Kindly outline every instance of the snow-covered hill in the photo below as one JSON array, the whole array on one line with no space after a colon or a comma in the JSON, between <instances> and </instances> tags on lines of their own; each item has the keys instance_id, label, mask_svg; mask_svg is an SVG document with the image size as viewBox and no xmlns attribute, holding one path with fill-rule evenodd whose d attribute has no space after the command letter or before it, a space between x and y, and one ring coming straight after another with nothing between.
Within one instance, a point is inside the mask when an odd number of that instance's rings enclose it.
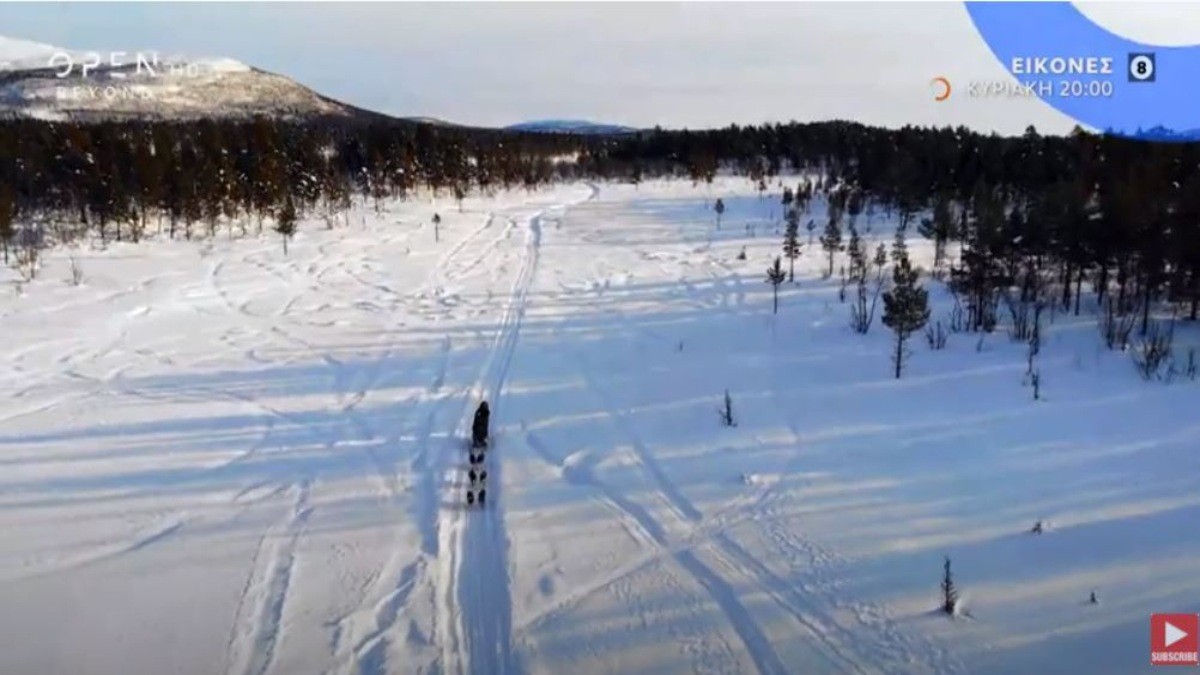
<instances>
[{"instance_id":1,"label":"snow-covered hill","mask_svg":"<svg viewBox=\"0 0 1200 675\"><path fill-rule=\"evenodd\" d=\"M0 275L0 673L306 675L442 673L1101 674L1149 673L1147 618L1151 612L1197 612L1200 571L1200 381L1142 382L1125 353L1104 348L1093 317L1059 313L1047 320L1040 353L1041 401L1024 384L1028 349L1004 334L955 334L936 352L915 335L904 379L891 376L892 335L877 321L868 335L855 335L820 246L806 245L774 316L765 269L780 252L778 193L762 199L751 181L720 177L711 186L682 181L560 186L466 198L358 205L337 229L306 221L286 256L276 236L125 243L47 251L40 279L20 285L7 267ZM466 432L480 397L493 404L487 508L466 507ZM937 612L944 554L950 556L966 614L952 620ZM870 245L891 242L895 220L864 214L857 222ZM954 305L940 285L927 279L936 320ZM728 389L738 426L721 426L717 407ZM927 268L933 247L913 234L909 250ZM1179 324L1176 345L1196 344L1196 326ZM727 207L719 230L711 206L718 196ZM825 204L803 217L825 223Z\"/></svg>"},{"instance_id":2,"label":"snow-covered hill","mask_svg":"<svg viewBox=\"0 0 1200 675\"><path fill-rule=\"evenodd\" d=\"M0 71L19 69L36 68L45 67L56 53L67 53L67 51L51 45L13 38L0 36Z\"/></svg>"},{"instance_id":3,"label":"snow-covered hill","mask_svg":"<svg viewBox=\"0 0 1200 675\"><path fill-rule=\"evenodd\" d=\"M0 37L0 114L53 119L118 119L135 117L145 119L238 118L260 115L295 118L356 115L364 112L323 96L283 76L266 72L230 59L188 57L145 52L87 52L66 50L39 43Z\"/></svg>"}]
</instances>

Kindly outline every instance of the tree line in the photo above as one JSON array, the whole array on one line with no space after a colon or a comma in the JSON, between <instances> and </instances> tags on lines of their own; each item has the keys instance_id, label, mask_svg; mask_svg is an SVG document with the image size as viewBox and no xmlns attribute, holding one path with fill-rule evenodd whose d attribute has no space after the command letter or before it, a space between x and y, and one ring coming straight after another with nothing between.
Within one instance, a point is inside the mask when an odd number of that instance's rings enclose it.
<instances>
[{"instance_id":1,"label":"tree line","mask_svg":"<svg viewBox=\"0 0 1200 675\"><path fill-rule=\"evenodd\" d=\"M285 227L299 215L321 215L332 223L355 199L374 200L401 198L416 188L429 188L461 198L470 190L517 186L536 187L555 178L555 160L575 147L571 140L542 134L522 134L396 121L361 122L327 119L292 121L261 117L252 120L226 121L65 123L20 119L0 120L0 248L6 261L14 247L22 251L89 235L105 241L138 241L152 231L175 237L211 236L224 227L245 235L248 228L282 220Z\"/></svg>"},{"instance_id":2,"label":"tree line","mask_svg":"<svg viewBox=\"0 0 1200 675\"><path fill-rule=\"evenodd\" d=\"M238 121L121 121L93 123L0 119L0 248L7 261L11 248L26 250L84 235L108 240L139 240L151 231L173 237L211 236L223 227L235 235L282 219L319 215L332 225L354 200L383 201L426 188L453 196L581 178L634 182L664 176L710 182L720 170L751 177L763 192L776 177L799 170L817 178L802 188L823 193L837 205L838 218L850 221L882 209L935 242L939 267L960 290L969 327L984 330L995 322L1002 298L1012 293L1025 302L1052 289L1060 306L1078 312L1085 292L1121 316L1138 313L1141 332L1149 331L1151 305L1168 300L1194 320L1200 310L1200 144L1152 143L1077 131L1067 136L979 134L964 128L876 128L846 121L740 126L701 131L656 129L611 136L527 133L382 119L358 120L258 118ZM839 223L827 224L820 240L833 251L841 246ZM798 190L792 197L803 207L812 196Z\"/></svg>"},{"instance_id":3,"label":"tree line","mask_svg":"<svg viewBox=\"0 0 1200 675\"><path fill-rule=\"evenodd\" d=\"M660 130L606 141L584 158L587 172L634 181L655 173L711 181L720 169L756 178L762 191L776 175L797 170L816 176L816 190L832 200L820 243L829 254L829 274L833 274L833 254L843 249L842 235L863 215L878 209L897 216L902 230L915 229L935 243L937 272L947 276L962 299L968 329L989 331L1015 292L1014 304L1029 303L1052 291L1060 307L1078 314L1085 292L1118 315L1137 314L1140 333L1149 331L1152 307L1166 300L1193 321L1200 312L1200 143L1151 143L1078 130L1066 136L1043 136L1031 128L1016 138L981 134L962 128L874 128L846 121L730 128L697 132ZM798 201L811 182L792 193Z\"/></svg>"}]
</instances>

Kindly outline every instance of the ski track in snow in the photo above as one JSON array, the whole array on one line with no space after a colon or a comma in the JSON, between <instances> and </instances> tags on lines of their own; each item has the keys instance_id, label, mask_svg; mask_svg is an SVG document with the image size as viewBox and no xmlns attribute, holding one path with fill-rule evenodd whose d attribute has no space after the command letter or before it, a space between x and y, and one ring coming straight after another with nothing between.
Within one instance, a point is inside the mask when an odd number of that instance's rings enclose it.
<instances>
[{"instance_id":1,"label":"ski track in snow","mask_svg":"<svg viewBox=\"0 0 1200 675\"><path fill-rule=\"evenodd\" d=\"M448 456L456 451L454 444L469 442L474 407L479 399L490 401L493 439L486 453L485 465L489 473L489 500L476 512L449 509L452 520L445 529L449 532L448 542L455 548L443 573L451 576L440 595L446 604L439 609L443 616L456 615L456 620L442 623L446 636L451 636L443 650L443 668L450 673L510 673L519 671L513 654L511 633L512 609L508 563L508 538L505 532L502 495L498 489L503 483L503 466L495 431L504 419L502 397L507 376L518 343L530 286L537 271L542 235L544 210L529 217L522 260L487 360L479 379L466 399L456 433L449 438L452 447L445 449ZM481 257L467 265L468 269L478 264ZM599 192L593 187L589 200ZM564 210L568 205L560 205L554 209Z\"/></svg>"},{"instance_id":2,"label":"ski track in snow","mask_svg":"<svg viewBox=\"0 0 1200 675\"><path fill-rule=\"evenodd\" d=\"M308 505L310 486L309 481L303 481L294 487L295 496L292 508L286 519L272 532L266 533L260 541L251 574L248 578L240 600L236 620L227 651L227 675L262 675L268 672L275 657L275 650L283 629L285 603L293 580L297 542L312 511Z\"/></svg>"}]
</instances>

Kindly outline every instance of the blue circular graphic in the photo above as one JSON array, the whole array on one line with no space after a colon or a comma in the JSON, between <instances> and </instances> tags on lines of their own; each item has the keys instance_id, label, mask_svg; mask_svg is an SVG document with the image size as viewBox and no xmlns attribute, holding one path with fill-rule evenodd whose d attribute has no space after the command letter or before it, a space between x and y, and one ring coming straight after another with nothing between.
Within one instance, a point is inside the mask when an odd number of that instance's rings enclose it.
<instances>
[{"instance_id":1,"label":"blue circular graphic","mask_svg":"<svg viewBox=\"0 0 1200 675\"><path fill-rule=\"evenodd\" d=\"M969 16L986 44L1020 84L1020 94L1036 96L1086 126L1124 136L1155 140L1200 140L1200 46L1165 46L1142 43L1116 35L1092 21L1070 3L1010 2L971 2L965 3Z\"/></svg>"}]
</instances>

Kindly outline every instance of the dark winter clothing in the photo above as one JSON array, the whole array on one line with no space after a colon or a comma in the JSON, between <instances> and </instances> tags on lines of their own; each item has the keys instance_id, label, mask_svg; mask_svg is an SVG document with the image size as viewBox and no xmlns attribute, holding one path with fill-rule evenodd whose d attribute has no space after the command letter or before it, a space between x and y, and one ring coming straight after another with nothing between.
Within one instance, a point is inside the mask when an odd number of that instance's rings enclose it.
<instances>
[{"instance_id":1,"label":"dark winter clothing","mask_svg":"<svg viewBox=\"0 0 1200 675\"><path fill-rule=\"evenodd\" d=\"M490 412L486 400L479 405L475 414L472 428L473 438L473 444L477 447L482 446L486 443L488 436L488 429Z\"/></svg>"}]
</instances>

